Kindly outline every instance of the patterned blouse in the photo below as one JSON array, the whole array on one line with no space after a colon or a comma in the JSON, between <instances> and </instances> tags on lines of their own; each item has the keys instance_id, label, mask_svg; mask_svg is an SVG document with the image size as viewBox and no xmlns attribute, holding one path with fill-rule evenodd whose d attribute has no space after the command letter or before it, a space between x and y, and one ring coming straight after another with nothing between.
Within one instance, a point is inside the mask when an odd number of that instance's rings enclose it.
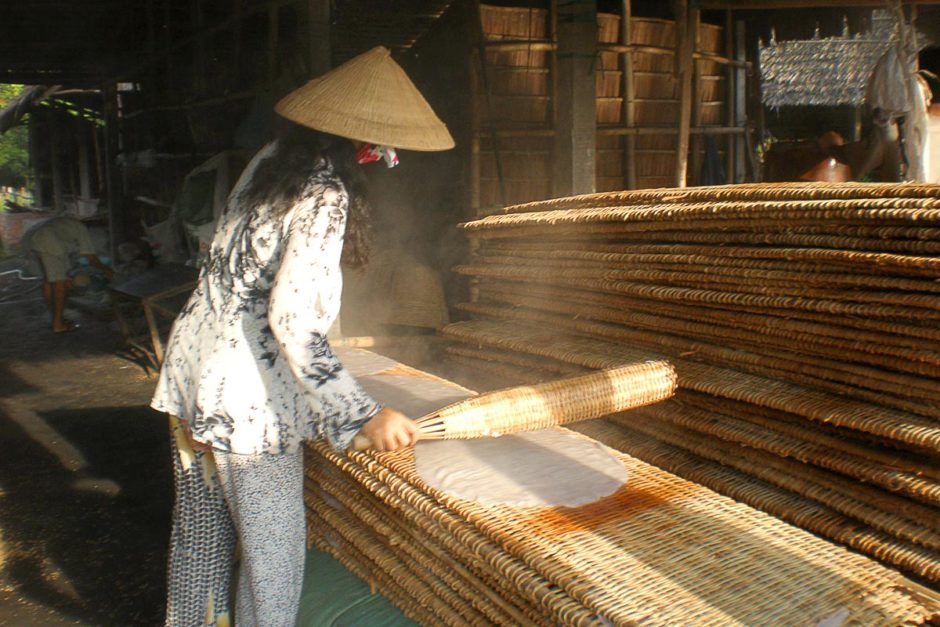
<instances>
[{"instance_id":1,"label":"patterned blouse","mask_svg":"<svg viewBox=\"0 0 940 627\"><path fill-rule=\"evenodd\" d=\"M262 160L277 156L277 141L265 146L248 165L229 197L226 213L220 219L208 257L193 293L174 324L151 407L179 416L190 425L194 439L221 450L242 454L295 452L303 440L326 437L334 449L343 451L363 424L381 409L339 362L326 340L326 333L338 313L342 288L340 262L348 205L345 187L324 159L317 163L292 208L276 213L272 205L246 202L243 193Z\"/></svg>"}]
</instances>

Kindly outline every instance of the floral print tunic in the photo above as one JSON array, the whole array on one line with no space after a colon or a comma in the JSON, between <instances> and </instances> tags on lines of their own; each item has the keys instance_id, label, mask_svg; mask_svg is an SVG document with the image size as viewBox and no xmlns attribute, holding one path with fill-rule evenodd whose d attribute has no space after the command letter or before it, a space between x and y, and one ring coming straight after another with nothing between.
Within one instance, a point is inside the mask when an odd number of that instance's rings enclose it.
<instances>
[{"instance_id":1,"label":"floral print tunic","mask_svg":"<svg viewBox=\"0 0 940 627\"><path fill-rule=\"evenodd\" d=\"M360 427L381 409L337 360L325 337L338 312L342 288L340 261L349 200L345 188L326 160L316 164L298 199L288 211L277 214L270 205L245 202L242 194L263 159L277 158L277 141L261 150L249 164L230 195L226 212L220 219L209 254L193 293L173 326L152 407L179 416L190 426L194 440L237 454L295 453L303 440L325 436L335 450L345 450Z\"/></svg>"}]
</instances>

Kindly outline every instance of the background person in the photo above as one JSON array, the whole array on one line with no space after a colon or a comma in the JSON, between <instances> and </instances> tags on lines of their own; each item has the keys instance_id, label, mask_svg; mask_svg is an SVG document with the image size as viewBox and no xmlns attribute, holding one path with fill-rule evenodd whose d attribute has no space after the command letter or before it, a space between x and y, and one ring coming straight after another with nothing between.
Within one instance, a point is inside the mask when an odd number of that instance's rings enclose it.
<instances>
[{"instance_id":1,"label":"background person","mask_svg":"<svg viewBox=\"0 0 940 627\"><path fill-rule=\"evenodd\" d=\"M91 266L103 272L109 279L113 277L113 271L99 259L87 228L79 219L69 216L57 216L46 221L30 230L24 237L21 245L26 252L39 262L43 279L43 293L52 318L52 331L58 333L70 331L76 328L74 324L64 318L65 302L68 288L72 285L68 273L80 256L84 256Z\"/></svg>"}]
</instances>

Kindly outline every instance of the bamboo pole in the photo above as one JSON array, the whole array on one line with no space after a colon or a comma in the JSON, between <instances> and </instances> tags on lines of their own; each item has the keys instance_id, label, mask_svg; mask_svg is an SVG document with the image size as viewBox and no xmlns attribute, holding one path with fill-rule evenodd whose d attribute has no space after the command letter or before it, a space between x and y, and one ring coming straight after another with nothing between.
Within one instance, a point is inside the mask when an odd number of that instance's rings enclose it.
<instances>
[{"instance_id":1,"label":"bamboo pole","mask_svg":"<svg viewBox=\"0 0 940 627\"><path fill-rule=\"evenodd\" d=\"M623 51L622 56L623 72L622 76L623 102L623 123L625 128L632 128L635 124L635 112L634 97L635 93L633 56L631 52ZM635 135L624 135L624 158L623 162L624 176L627 189L633 189L637 188L636 171L636 146ZM632 19L631 0L622 0L621 39L621 43L626 46L630 46L632 42Z\"/></svg>"},{"instance_id":2,"label":"bamboo pole","mask_svg":"<svg viewBox=\"0 0 940 627\"><path fill-rule=\"evenodd\" d=\"M197 33L193 42L194 64L194 78L195 92L199 94L203 94L207 91L206 79L206 49L201 0L191 0L193 33Z\"/></svg>"},{"instance_id":3,"label":"bamboo pole","mask_svg":"<svg viewBox=\"0 0 940 627\"><path fill-rule=\"evenodd\" d=\"M694 40L690 24L698 22L698 10L689 10L689 0L676 0L675 7L677 30L676 55L678 80L680 84L680 116L678 122L678 135L676 160L675 187L683 188L687 186L689 146L691 122L692 92L692 62L693 52L692 47Z\"/></svg>"},{"instance_id":4,"label":"bamboo pole","mask_svg":"<svg viewBox=\"0 0 940 627\"><path fill-rule=\"evenodd\" d=\"M278 70L277 63L277 49L279 37L279 5L272 3L268 8L267 41L267 61L268 79L273 80L277 75Z\"/></svg>"},{"instance_id":5,"label":"bamboo pole","mask_svg":"<svg viewBox=\"0 0 940 627\"><path fill-rule=\"evenodd\" d=\"M737 117L735 93L735 80L737 71L734 66L728 65L726 69L726 127L736 127ZM731 10L725 10L724 34L725 54L731 58L735 58L735 45L733 16ZM733 136L729 135L726 148L726 183L735 183L734 175L735 154L737 139Z\"/></svg>"},{"instance_id":6,"label":"bamboo pole","mask_svg":"<svg viewBox=\"0 0 940 627\"><path fill-rule=\"evenodd\" d=\"M691 127L700 127L702 123L703 100L701 71L698 63L691 62L692 82ZM703 138L701 134L691 135L690 173L687 178L693 186L701 184L700 177L702 160ZM693 19L691 23L693 47L693 52L698 52L701 47L700 27L699 19Z\"/></svg>"},{"instance_id":7,"label":"bamboo pole","mask_svg":"<svg viewBox=\"0 0 940 627\"><path fill-rule=\"evenodd\" d=\"M470 206L473 215L477 216L481 215L481 144L480 134L482 127L482 116L479 89L482 79L479 75L478 66L482 61L478 60L479 51L473 50L470 56L470 81L473 88L471 98L471 121L472 129L470 170L471 190Z\"/></svg>"}]
</instances>

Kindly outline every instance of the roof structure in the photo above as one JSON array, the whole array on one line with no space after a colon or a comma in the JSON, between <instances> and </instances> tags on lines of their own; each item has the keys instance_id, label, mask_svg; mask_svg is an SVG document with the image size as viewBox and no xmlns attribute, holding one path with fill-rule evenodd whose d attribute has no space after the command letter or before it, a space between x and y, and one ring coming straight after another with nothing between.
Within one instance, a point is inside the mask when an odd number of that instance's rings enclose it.
<instances>
[{"instance_id":1,"label":"roof structure","mask_svg":"<svg viewBox=\"0 0 940 627\"><path fill-rule=\"evenodd\" d=\"M873 17L871 31L851 36L847 33L840 37L820 38L779 42L772 40L760 48L760 61L763 103L769 107L859 105L864 102L867 83L877 61L890 45L895 26L894 20L886 11L876 11Z\"/></svg>"},{"instance_id":2,"label":"roof structure","mask_svg":"<svg viewBox=\"0 0 940 627\"><path fill-rule=\"evenodd\" d=\"M0 14L0 82L91 87L103 82L122 65L139 61L147 41L145 4L123 0L31 0L27 2L4 2Z\"/></svg>"}]
</instances>

